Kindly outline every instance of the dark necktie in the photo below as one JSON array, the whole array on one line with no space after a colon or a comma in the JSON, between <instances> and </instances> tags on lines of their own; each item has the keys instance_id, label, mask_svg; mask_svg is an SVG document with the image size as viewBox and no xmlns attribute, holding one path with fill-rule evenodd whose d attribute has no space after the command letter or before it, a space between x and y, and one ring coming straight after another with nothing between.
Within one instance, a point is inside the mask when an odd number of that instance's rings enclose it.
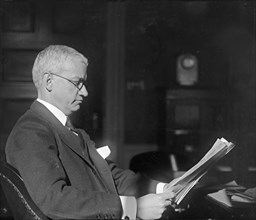
<instances>
[{"instance_id":1,"label":"dark necktie","mask_svg":"<svg viewBox=\"0 0 256 220\"><path fill-rule=\"evenodd\" d=\"M82 154L89 159L87 146L84 142L84 140L82 134L79 129L75 129L69 117L67 117L67 120L65 126L78 137L80 142L82 146Z\"/></svg>"},{"instance_id":2,"label":"dark necktie","mask_svg":"<svg viewBox=\"0 0 256 220\"><path fill-rule=\"evenodd\" d=\"M65 125L69 130L74 131L74 126L73 126L69 117L67 117L67 120Z\"/></svg>"},{"instance_id":3,"label":"dark necktie","mask_svg":"<svg viewBox=\"0 0 256 220\"><path fill-rule=\"evenodd\" d=\"M69 130L79 137L82 144L83 145L84 145L83 138L81 133L77 128L76 130L71 122L70 118L68 117L65 125Z\"/></svg>"}]
</instances>

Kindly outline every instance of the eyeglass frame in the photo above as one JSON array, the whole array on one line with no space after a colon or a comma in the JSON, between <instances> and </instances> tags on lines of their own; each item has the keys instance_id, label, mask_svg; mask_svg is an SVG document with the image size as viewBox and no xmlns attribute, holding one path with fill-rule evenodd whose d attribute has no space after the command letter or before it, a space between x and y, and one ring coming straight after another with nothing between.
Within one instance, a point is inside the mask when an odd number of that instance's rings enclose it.
<instances>
[{"instance_id":1,"label":"eyeglass frame","mask_svg":"<svg viewBox=\"0 0 256 220\"><path fill-rule=\"evenodd\" d=\"M80 91L83 87L84 85L85 87L87 83L86 79L81 78L77 81L74 81L60 75L53 73L50 72L49 74L54 75L66 80L71 83ZM80 87L79 84L81 83L82 83Z\"/></svg>"}]
</instances>

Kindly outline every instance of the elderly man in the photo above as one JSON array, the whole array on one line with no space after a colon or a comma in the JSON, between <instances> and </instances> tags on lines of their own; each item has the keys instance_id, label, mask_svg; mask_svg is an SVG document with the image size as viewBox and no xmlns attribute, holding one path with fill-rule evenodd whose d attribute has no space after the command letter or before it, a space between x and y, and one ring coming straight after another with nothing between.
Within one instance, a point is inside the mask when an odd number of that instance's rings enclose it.
<instances>
[{"instance_id":1,"label":"elderly man","mask_svg":"<svg viewBox=\"0 0 256 220\"><path fill-rule=\"evenodd\" d=\"M83 100L88 94L85 84L88 61L83 55L70 47L59 45L51 45L39 53L34 63L32 72L33 80L38 92L38 97L27 112L18 120L9 137L6 146L6 160L20 172L28 191L34 201L42 211L46 215L53 219L92 219L109 218L120 219L121 217L134 219L137 217L143 219L153 219L160 218L166 207L170 205L175 195L170 191L162 192L169 186L153 181L148 181L147 187L141 177L129 170L121 170L112 163L106 160L98 153L94 143L89 137L84 130L72 128L68 116L79 109ZM142 194L142 188L148 188L146 193ZM157 189L161 193L156 193Z\"/></svg>"}]
</instances>

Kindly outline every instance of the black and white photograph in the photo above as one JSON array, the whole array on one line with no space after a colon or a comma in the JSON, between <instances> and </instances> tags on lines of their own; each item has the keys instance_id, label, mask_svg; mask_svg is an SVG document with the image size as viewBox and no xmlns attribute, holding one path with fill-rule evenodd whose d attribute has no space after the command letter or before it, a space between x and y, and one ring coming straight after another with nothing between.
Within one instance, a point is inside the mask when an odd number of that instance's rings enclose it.
<instances>
[{"instance_id":1,"label":"black and white photograph","mask_svg":"<svg viewBox=\"0 0 256 220\"><path fill-rule=\"evenodd\" d=\"M252 0L0 0L0 220L84 220L89 219L174 220L256 220L256 1Z\"/></svg>"}]
</instances>

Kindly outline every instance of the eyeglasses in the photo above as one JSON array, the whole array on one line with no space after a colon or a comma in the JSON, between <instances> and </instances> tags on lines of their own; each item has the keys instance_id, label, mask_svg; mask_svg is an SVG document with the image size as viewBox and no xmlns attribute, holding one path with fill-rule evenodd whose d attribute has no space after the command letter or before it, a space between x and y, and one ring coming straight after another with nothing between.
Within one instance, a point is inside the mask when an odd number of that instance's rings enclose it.
<instances>
[{"instance_id":1,"label":"eyeglasses","mask_svg":"<svg viewBox=\"0 0 256 220\"><path fill-rule=\"evenodd\" d=\"M51 74L59 77L68 81L74 85L74 86L78 88L78 90L81 90L83 86L86 86L86 82L87 83L85 79L81 78L77 81L73 81L67 78L60 75L53 73L49 73Z\"/></svg>"}]
</instances>

